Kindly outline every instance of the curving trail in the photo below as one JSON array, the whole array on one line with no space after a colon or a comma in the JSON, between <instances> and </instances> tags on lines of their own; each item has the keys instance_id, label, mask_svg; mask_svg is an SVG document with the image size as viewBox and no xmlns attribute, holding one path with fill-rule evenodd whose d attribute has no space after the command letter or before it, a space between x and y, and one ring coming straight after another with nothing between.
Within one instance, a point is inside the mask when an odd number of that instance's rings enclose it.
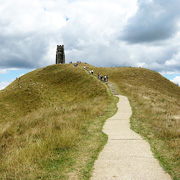
<instances>
[{"instance_id":1,"label":"curving trail","mask_svg":"<svg viewBox=\"0 0 180 180\"><path fill-rule=\"evenodd\" d=\"M91 180L171 180L170 176L165 172L159 164L158 160L153 157L149 144L144 140L140 136L130 129L130 118L132 113L130 105L127 97L123 96L117 95L119 97L120 101L117 103L118 109L117 113L112 117L107 120L104 126L103 132L108 135L108 141L102 152L100 154L98 160L97 159L94 166L94 170L92 175ZM118 94L115 91L114 94Z\"/></svg>"}]
</instances>

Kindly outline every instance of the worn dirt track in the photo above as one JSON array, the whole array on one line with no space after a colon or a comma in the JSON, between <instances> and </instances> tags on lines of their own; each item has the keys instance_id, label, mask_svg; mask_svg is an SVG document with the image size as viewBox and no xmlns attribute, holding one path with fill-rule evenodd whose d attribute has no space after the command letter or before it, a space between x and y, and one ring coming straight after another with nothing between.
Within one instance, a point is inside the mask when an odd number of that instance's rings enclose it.
<instances>
[{"instance_id":1,"label":"worn dirt track","mask_svg":"<svg viewBox=\"0 0 180 180\"><path fill-rule=\"evenodd\" d=\"M135 132L130 129L130 118L132 113L130 105L127 97L117 95L120 99L117 105L118 109L117 113L112 117L107 120L104 126L103 132L108 135L108 141L106 145L101 153L95 163L93 172L91 180L171 180L170 176L165 172L159 164L158 160L154 158L149 145L146 141L142 139L140 135L136 134Z\"/></svg>"}]
</instances>

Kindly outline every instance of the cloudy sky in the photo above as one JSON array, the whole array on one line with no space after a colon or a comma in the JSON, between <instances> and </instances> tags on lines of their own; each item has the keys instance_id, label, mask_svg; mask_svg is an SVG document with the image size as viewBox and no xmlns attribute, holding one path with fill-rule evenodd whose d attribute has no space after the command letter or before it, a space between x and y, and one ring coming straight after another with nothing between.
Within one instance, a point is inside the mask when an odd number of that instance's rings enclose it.
<instances>
[{"instance_id":1,"label":"cloudy sky","mask_svg":"<svg viewBox=\"0 0 180 180\"><path fill-rule=\"evenodd\" d=\"M0 0L0 90L17 77L33 69L46 66L55 63L55 54L57 45L64 44L65 48L66 62L74 61L72 62L81 61L86 62L96 66L122 66L143 67L157 71L177 84L180 83L180 13L179 9L180 5L180 0L121 0L30 0Z\"/></svg>"}]
</instances>

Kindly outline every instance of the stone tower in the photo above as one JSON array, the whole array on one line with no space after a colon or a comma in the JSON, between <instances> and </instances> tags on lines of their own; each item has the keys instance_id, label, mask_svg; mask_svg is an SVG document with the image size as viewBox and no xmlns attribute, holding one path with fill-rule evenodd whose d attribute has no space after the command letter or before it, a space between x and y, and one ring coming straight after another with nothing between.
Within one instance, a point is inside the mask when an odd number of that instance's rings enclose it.
<instances>
[{"instance_id":1,"label":"stone tower","mask_svg":"<svg viewBox=\"0 0 180 180\"><path fill-rule=\"evenodd\" d=\"M56 56L56 64L60 64L65 63L65 56L64 49L64 45L57 45Z\"/></svg>"}]
</instances>

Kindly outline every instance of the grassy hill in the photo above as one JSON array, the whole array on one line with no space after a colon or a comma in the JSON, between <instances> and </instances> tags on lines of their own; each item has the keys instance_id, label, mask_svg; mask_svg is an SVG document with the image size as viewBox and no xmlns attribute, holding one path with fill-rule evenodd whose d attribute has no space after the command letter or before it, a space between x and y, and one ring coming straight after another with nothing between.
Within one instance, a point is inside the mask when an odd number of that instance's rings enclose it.
<instances>
[{"instance_id":1,"label":"grassy hill","mask_svg":"<svg viewBox=\"0 0 180 180\"><path fill-rule=\"evenodd\" d=\"M116 112L115 100L110 93L107 87L93 77L88 75L88 73L82 69L73 67L73 65L53 65L33 71L21 77L20 80L16 80L5 89L0 92L0 171L0 179L85 179L89 177L93 163L99 152L107 141L107 137L101 132L103 124L106 118L112 116Z\"/></svg>"},{"instance_id":2,"label":"grassy hill","mask_svg":"<svg viewBox=\"0 0 180 180\"><path fill-rule=\"evenodd\" d=\"M106 142L107 138L101 131L105 119L115 113L116 109L115 103L117 99L112 97L106 85L84 71L83 67L88 66L90 71L92 68L96 77L98 72L102 75L108 75L111 82L119 93L128 97L130 101L133 111L131 119L131 128L148 140L155 155L159 159L161 164L170 174L175 179L180 179L180 88L156 72L141 68L122 67L120 68L99 68L86 64L79 64L77 68L72 65L55 65L36 70L23 76L20 81L16 80L4 90L0 92L0 162L0 179L89 179L94 160L97 158L98 153Z\"/></svg>"},{"instance_id":3,"label":"grassy hill","mask_svg":"<svg viewBox=\"0 0 180 180\"><path fill-rule=\"evenodd\" d=\"M131 128L141 135L150 142L151 148L155 155L159 160L161 164L170 174L174 179L180 179L180 107L180 87L166 79L158 73L147 69L141 68L124 67L116 68L99 68L88 65L89 69L93 69L97 77L97 73L99 73L102 75L108 75L111 83L113 83L119 93L128 97L130 101L131 105L133 109L133 114L131 118Z\"/></svg>"}]
</instances>

